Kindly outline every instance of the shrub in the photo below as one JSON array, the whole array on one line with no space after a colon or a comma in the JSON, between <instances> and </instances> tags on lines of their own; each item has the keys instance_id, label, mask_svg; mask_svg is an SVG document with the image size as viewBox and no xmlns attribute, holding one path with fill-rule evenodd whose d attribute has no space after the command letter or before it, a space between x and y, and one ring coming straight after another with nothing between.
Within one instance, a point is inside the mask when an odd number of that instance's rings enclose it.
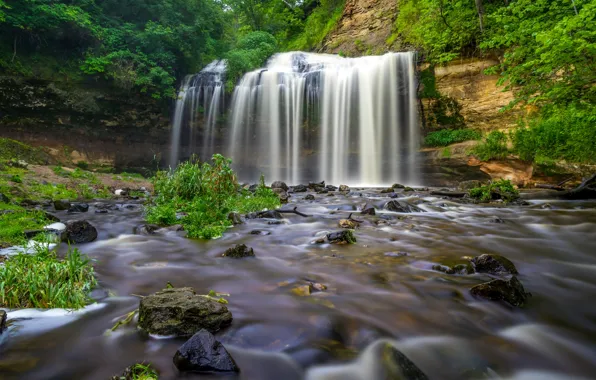
<instances>
[{"instance_id":1,"label":"shrub","mask_svg":"<svg viewBox=\"0 0 596 380\"><path fill-rule=\"evenodd\" d=\"M515 200L519 198L519 192L513 185L510 180L501 179L497 181L491 181L489 184L474 188L472 188L469 192L470 197L480 200L482 202L488 202L494 199L502 199L507 202Z\"/></svg>"},{"instance_id":2,"label":"shrub","mask_svg":"<svg viewBox=\"0 0 596 380\"><path fill-rule=\"evenodd\" d=\"M276 208L280 205L279 198L269 189L262 184L254 194L244 190L240 191L235 174L230 167L232 161L216 153L212 159L212 164L201 163L195 158L181 164L174 170L157 172L154 178L154 188L156 196L152 204L147 207L146 217L149 222L164 225L180 223L185 227L189 237L200 238L213 238L221 236L231 224L227 217L231 211L244 213Z\"/></svg>"},{"instance_id":3,"label":"shrub","mask_svg":"<svg viewBox=\"0 0 596 380\"><path fill-rule=\"evenodd\" d=\"M480 132L475 130L469 129L443 129L435 132L431 132L425 137L424 141L424 145L432 147L438 147L445 146L464 141L471 140L479 140L482 136Z\"/></svg>"},{"instance_id":4,"label":"shrub","mask_svg":"<svg viewBox=\"0 0 596 380\"><path fill-rule=\"evenodd\" d=\"M89 166L89 164L85 161L78 161L76 165L79 168L84 170L88 170Z\"/></svg>"},{"instance_id":5,"label":"shrub","mask_svg":"<svg viewBox=\"0 0 596 380\"><path fill-rule=\"evenodd\" d=\"M473 149L473 153L477 155L482 161L485 161L493 159L502 159L506 157L508 153L507 144L507 136L505 133L498 131L491 131L486 137L482 143L477 146Z\"/></svg>"},{"instance_id":6,"label":"shrub","mask_svg":"<svg viewBox=\"0 0 596 380\"><path fill-rule=\"evenodd\" d=\"M20 254L8 258L0 269L0 306L11 308L59 308L76 309L81 308L88 304L91 300L88 295L97 283L92 266L89 259L81 255L76 248L69 251L64 259L57 258L56 253L49 250L45 245L39 245L34 254Z\"/></svg>"}]
</instances>

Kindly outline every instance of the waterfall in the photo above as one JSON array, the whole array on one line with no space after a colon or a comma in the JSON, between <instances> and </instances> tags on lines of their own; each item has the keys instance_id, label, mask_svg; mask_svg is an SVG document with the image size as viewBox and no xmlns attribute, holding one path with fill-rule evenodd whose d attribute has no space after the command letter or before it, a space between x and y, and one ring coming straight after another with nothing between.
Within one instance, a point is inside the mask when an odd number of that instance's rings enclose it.
<instances>
[{"instance_id":1,"label":"waterfall","mask_svg":"<svg viewBox=\"0 0 596 380\"><path fill-rule=\"evenodd\" d=\"M224 89L223 77L227 66L224 60L216 60L207 65L200 73L186 77L181 85L176 103L172 127L172 139L169 164L175 167L180 157L181 138L185 137L189 152L194 153L199 149L201 159L206 160L214 153L216 153L215 142L217 118L224 112ZM182 133L187 129L187 134Z\"/></svg>"},{"instance_id":2,"label":"waterfall","mask_svg":"<svg viewBox=\"0 0 596 380\"><path fill-rule=\"evenodd\" d=\"M264 68L245 74L234 90L225 135L216 128L211 116L223 109L217 87L210 84L218 81L221 92L221 71L216 81L204 80L199 85L213 89L200 96L196 79L185 82L181 88L174 120L174 130L184 123L187 107L196 110L195 104L211 96L200 147L200 156L204 158L214 153L214 136L218 135L221 141L221 153L231 157L241 180L254 182L262 172L269 181L280 180L293 184L309 181L325 181L335 184L379 185L397 182L416 183L418 179L416 166L419 135L416 97L417 91L415 53L389 53L382 56L368 56L356 58L345 58L335 55L295 52L275 54ZM215 78L206 74L215 71L208 67L193 78ZM172 157L178 157L178 152L172 149ZM180 141L173 138L171 143L179 145ZM173 136L181 136L175 130Z\"/></svg>"}]
</instances>

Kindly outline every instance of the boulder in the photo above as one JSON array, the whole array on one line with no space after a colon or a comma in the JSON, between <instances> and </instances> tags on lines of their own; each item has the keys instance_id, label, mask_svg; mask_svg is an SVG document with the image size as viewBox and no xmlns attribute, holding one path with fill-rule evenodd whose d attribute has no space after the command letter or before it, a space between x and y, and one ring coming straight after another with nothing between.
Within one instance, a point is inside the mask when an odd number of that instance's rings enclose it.
<instances>
[{"instance_id":1,"label":"boulder","mask_svg":"<svg viewBox=\"0 0 596 380\"><path fill-rule=\"evenodd\" d=\"M274 210L267 210L269 211L264 211L257 213L257 218L276 219L283 219L283 216L278 211Z\"/></svg>"},{"instance_id":2,"label":"boulder","mask_svg":"<svg viewBox=\"0 0 596 380\"><path fill-rule=\"evenodd\" d=\"M523 286L516 276L513 276L507 280L498 279L485 283L480 284L475 286L470 289L471 294L475 296L494 301L504 301L514 306L520 307L524 305L530 294L526 293Z\"/></svg>"},{"instance_id":3,"label":"boulder","mask_svg":"<svg viewBox=\"0 0 596 380\"><path fill-rule=\"evenodd\" d=\"M207 297L199 295L191 288L168 288L142 298L139 307L139 327L151 334L170 336L190 337L202 329L215 332L231 324L232 320L232 315L225 305Z\"/></svg>"},{"instance_id":4,"label":"boulder","mask_svg":"<svg viewBox=\"0 0 596 380\"><path fill-rule=\"evenodd\" d=\"M479 273L486 273L494 275L498 275L519 274L516 268L512 262L503 256L490 254L484 254L479 256L472 259L471 262L473 266L475 271Z\"/></svg>"},{"instance_id":5,"label":"boulder","mask_svg":"<svg viewBox=\"0 0 596 380\"><path fill-rule=\"evenodd\" d=\"M341 219L339 222L339 227L344 228L351 229L355 229L358 227L358 223L356 221L349 219Z\"/></svg>"},{"instance_id":6,"label":"boulder","mask_svg":"<svg viewBox=\"0 0 596 380\"><path fill-rule=\"evenodd\" d=\"M133 230L134 234L141 235L154 235L157 230L160 229L160 226L153 224L141 224L143 225L136 226Z\"/></svg>"},{"instance_id":7,"label":"boulder","mask_svg":"<svg viewBox=\"0 0 596 380\"><path fill-rule=\"evenodd\" d=\"M71 221L66 224L65 240L71 243L77 244L84 243L92 242L97 238L98 234L96 228L89 223L85 220L79 220L77 221Z\"/></svg>"},{"instance_id":8,"label":"boulder","mask_svg":"<svg viewBox=\"0 0 596 380\"><path fill-rule=\"evenodd\" d=\"M387 202L384 207L387 210L395 212L408 213L419 212L423 212L425 211L421 209L404 201L393 200L388 202Z\"/></svg>"},{"instance_id":9,"label":"boulder","mask_svg":"<svg viewBox=\"0 0 596 380\"><path fill-rule=\"evenodd\" d=\"M288 191L289 189L289 188L285 182L280 181L276 181L271 184L271 189L281 189L284 191Z\"/></svg>"},{"instance_id":10,"label":"boulder","mask_svg":"<svg viewBox=\"0 0 596 380\"><path fill-rule=\"evenodd\" d=\"M383 345L379 353L380 361L380 366L379 370L384 374L378 373L376 378L381 379L393 379L416 380L428 380L428 377L406 356L392 345L387 343Z\"/></svg>"},{"instance_id":11,"label":"boulder","mask_svg":"<svg viewBox=\"0 0 596 380\"><path fill-rule=\"evenodd\" d=\"M225 257L236 258L255 257L254 251L253 248L247 247L247 246L243 244L239 244L234 247L228 249L220 256Z\"/></svg>"},{"instance_id":12,"label":"boulder","mask_svg":"<svg viewBox=\"0 0 596 380\"><path fill-rule=\"evenodd\" d=\"M309 195L306 195L304 199L306 200L310 200L314 201L315 200L315 196L311 194L307 194Z\"/></svg>"},{"instance_id":13,"label":"boulder","mask_svg":"<svg viewBox=\"0 0 596 380\"><path fill-rule=\"evenodd\" d=\"M325 188L330 191L337 191L338 189L338 187L331 185L327 185Z\"/></svg>"},{"instance_id":14,"label":"boulder","mask_svg":"<svg viewBox=\"0 0 596 380\"><path fill-rule=\"evenodd\" d=\"M70 208L68 209L68 213L79 213L88 212L89 208L89 205L85 203L80 203L76 204L72 204Z\"/></svg>"},{"instance_id":15,"label":"boulder","mask_svg":"<svg viewBox=\"0 0 596 380\"><path fill-rule=\"evenodd\" d=\"M242 216L238 213L234 212L232 212L228 214L228 220L234 225L238 225L243 224Z\"/></svg>"},{"instance_id":16,"label":"boulder","mask_svg":"<svg viewBox=\"0 0 596 380\"><path fill-rule=\"evenodd\" d=\"M71 203L67 200L55 200L53 203L54 207L56 211L61 211L70 209L71 205Z\"/></svg>"},{"instance_id":17,"label":"boulder","mask_svg":"<svg viewBox=\"0 0 596 380\"><path fill-rule=\"evenodd\" d=\"M394 189L392 188L385 188L387 189L382 189L380 192L381 194L392 193L394 192Z\"/></svg>"},{"instance_id":18,"label":"boulder","mask_svg":"<svg viewBox=\"0 0 596 380\"><path fill-rule=\"evenodd\" d=\"M366 215L376 215L376 211L374 207L375 206L366 205L364 206L361 212L361 214Z\"/></svg>"},{"instance_id":19,"label":"boulder","mask_svg":"<svg viewBox=\"0 0 596 380\"><path fill-rule=\"evenodd\" d=\"M349 186L345 185L340 185L339 187L339 191L342 192L346 192L350 191L350 190Z\"/></svg>"},{"instance_id":20,"label":"boulder","mask_svg":"<svg viewBox=\"0 0 596 380\"><path fill-rule=\"evenodd\" d=\"M2 310L0 310L0 335L2 334L6 327L7 314L6 311Z\"/></svg>"},{"instance_id":21,"label":"boulder","mask_svg":"<svg viewBox=\"0 0 596 380\"><path fill-rule=\"evenodd\" d=\"M405 187L404 185L397 183L396 183L392 185L392 188L395 189L404 189Z\"/></svg>"},{"instance_id":22,"label":"boulder","mask_svg":"<svg viewBox=\"0 0 596 380\"><path fill-rule=\"evenodd\" d=\"M175 366L182 372L240 372L234 360L222 344L207 330L201 329L178 349L173 359Z\"/></svg>"},{"instance_id":23,"label":"boulder","mask_svg":"<svg viewBox=\"0 0 596 380\"><path fill-rule=\"evenodd\" d=\"M328 241L333 244L351 244L356 243L356 239L352 231L353 230L343 230L345 231L334 232L326 235Z\"/></svg>"},{"instance_id":24,"label":"boulder","mask_svg":"<svg viewBox=\"0 0 596 380\"><path fill-rule=\"evenodd\" d=\"M325 188L325 181L322 181L317 183L315 182L309 182L308 187L313 189L316 191L321 190L319 189Z\"/></svg>"},{"instance_id":25,"label":"boulder","mask_svg":"<svg viewBox=\"0 0 596 380\"><path fill-rule=\"evenodd\" d=\"M300 184L293 187L293 192L307 192L308 190L308 188L304 185Z\"/></svg>"},{"instance_id":26,"label":"boulder","mask_svg":"<svg viewBox=\"0 0 596 380\"><path fill-rule=\"evenodd\" d=\"M413 188L409 187L404 187L403 190L405 192L411 192L415 191Z\"/></svg>"}]
</instances>

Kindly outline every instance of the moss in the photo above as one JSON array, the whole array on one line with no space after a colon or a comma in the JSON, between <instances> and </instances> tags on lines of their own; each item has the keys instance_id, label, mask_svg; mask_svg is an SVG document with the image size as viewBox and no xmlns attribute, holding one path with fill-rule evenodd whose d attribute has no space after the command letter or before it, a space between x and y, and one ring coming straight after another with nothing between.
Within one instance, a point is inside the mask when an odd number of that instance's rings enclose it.
<instances>
[{"instance_id":1,"label":"moss","mask_svg":"<svg viewBox=\"0 0 596 380\"><path fill-rule=\"evenodd\" d=\"M24 233L27 230L37 230L50 223L43 212L35 210L36 211L27 210L19 206L4 203L0 203L0 245L7 246L23 244L26 241Z\"/></svg>"},{"instance_id":2,"label":"moss","mask_svg":"<svg viewBox=\"0 0 596 380\"><path fill-rule=\"evenodd\" d=\"M4 138L0 138L0 160L22 160L31 164L47 164L49 161L49 156L42 150L11 139Z\"/></svg>"}]
</instances>

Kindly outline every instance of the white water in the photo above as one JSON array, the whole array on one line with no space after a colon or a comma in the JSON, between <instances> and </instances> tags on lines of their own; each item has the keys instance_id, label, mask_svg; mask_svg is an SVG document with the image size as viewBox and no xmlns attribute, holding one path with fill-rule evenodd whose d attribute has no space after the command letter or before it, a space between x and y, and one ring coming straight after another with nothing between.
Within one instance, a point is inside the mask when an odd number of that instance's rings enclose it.
<instances>
[{"instance_id":1,"label":"white water","mask_svg":"<svg viewBox=\"0 0 596 380\"><path fill-rule=\"evenodd\" d=\"M416 100L415 53L389 53L382 56L369 56L357 58L344 58L334 55L294 52L273 55L265 68L245 74L235 89L231 104L229 128L226 135L218 132L213 118L209 116L204 124L200 156L205 159L214 153L214 135L220 137L222 153L232 158L241 180L254 182L262 172L269 181L283 180L292 184L323 180L335 184L360 184L377 185L396 182L417 183L416 155L419 139ZM194 112L196 95L186 81L181 90L174 120L172 163L179 157L180 129L190 106ZM208 115L216 115L221 109L219 92L213 91L202 96L203 101L212 95ZM191 112L189 123L191 128L197 116ZM214 70L208 67L202 73Z\"/></svg>"},{"instance_id":2,"label":"white water","mask_svg":"<svg viewBox=\"0 0 596 380\"><path fill-rule=\"evenodd\" d=\"M198 147L201 159L208 159L215 151L215 127L217 118L224 109L224 100L223 77L226 67L224 60L210 62L200 73L185 78L178 94L172 127L172 141L169 162L171 166L176 166L180 156L181 139L185 137L190 152L196 153ZM197 144L197 131L202 128L201 144ZM188 125L188 135L183 135L183 125Z\"/></svg>"}]
</instances>

